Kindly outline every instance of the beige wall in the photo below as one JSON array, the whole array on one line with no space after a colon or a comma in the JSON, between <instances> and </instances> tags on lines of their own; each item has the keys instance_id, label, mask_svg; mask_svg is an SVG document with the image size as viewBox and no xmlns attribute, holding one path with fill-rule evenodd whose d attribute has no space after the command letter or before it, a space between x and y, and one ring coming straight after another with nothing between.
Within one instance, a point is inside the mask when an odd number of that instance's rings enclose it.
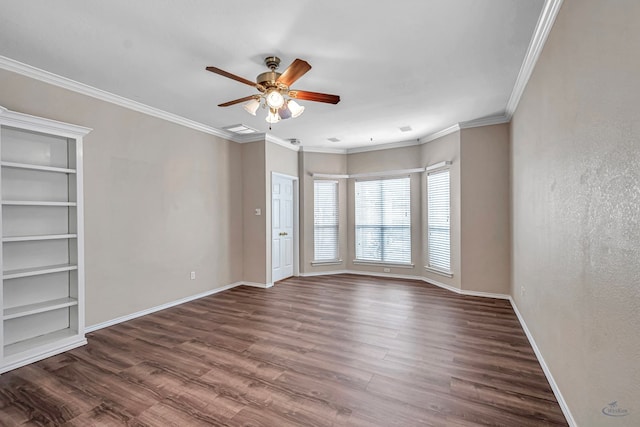
<instances>
[{"instance_id":1,"label":"beige wall","mask_svg":"<svg viewBox=\"0 0 640 427\"><path fill-rule=\"evenodd\" d=\"M245 281L263 285L267 283L267 255L266 250L267 246L267 197L266 176L266 155L265 140L251 143L242 144L242 190L243 204L242 208L243 226L242 232L244 253L242 258L244 269L243 279ZM260 209L260 215L256 215L255 209Z\"/></svg>"},{"instance_id":2,"label":"beige wall","mask_svg":"<svg viewBox=\"0 0 640 427\"><path fill-rule=\"evenodd\" d=\"M640 422L640 105L640 24L640 1L565 0L512 122L513 297L579 426L639 426ZM619 418L605 416L601 410L612 402L617 402L617 408L629 411L627 416Z\"/></svg>"},{"instance_id":3,"label":"beige wall","mask_svg":"<svg viewBox=\"0 0 640 427\"><path fill-rule=\"evenodd\" d=\"M423 145L421 152L423 166L433 165L445 161L451 161L450 172L450 201L451 265L453 277L448 277L423 269L426 264L427 246L427 238L421 233L423 240L421 247L424 255L421 261L422 274L428 281L440 283L458 289L462 288L460 235L461 212L460 189L460 172L461 168L460 153L460 132L455 132ZM425 202L421 217L422 229L427 231L427 207ZM421 186L423 195L427 193L427 174L422 174Z\"/></svg>"},{"instance_id":4,"label":"beige wall","mask_svg":"<svg viewBox=\"0 0 640 427\"><path fill-rule=\"evenodd\" d=\"M460 238L462 286L464 290L504 294L510 294L510 212L509 205L510 195L509 124L503 124L467 129L463 129L460 134L461 183L460 187L461 211L461 231Z\"/></svg>"},{"instance_id":5,"label":"beige wall","mask_svg":"<svg viewBox=\"0 0 640 427\"><path fill-rule=\"evenodd\" d=\"M94 129L85 139L84 157L86 293L86 323L92 325L242 280L242 240L237 237L242 234L242 220L236 213L241 210L242 178L240 149L238 145L212 136L6 71L0 69L0 105L12 110L89 127ZM196 280L190 280L189 271L196 271Z\"/></svg>"},{"instance_id":6,"label":"beige wall","mask_svg":"<svg viewBox=\"0 0 640 427\"><path fill-rule=\"evenodd\" d=\"M338 182L339 235L339 256L342 260L340 264L324 265L310 265L314 258L314 179L310 174L319 173L343 175L347 173L347 156L343 154L314 153L301 151L299 156L300 160L301 199L300 203L301 261L300 272L304 274L310 274L329 271L339 271L345 269L348 250L347 243L347 179L332 179Z\"/></svg>"}]
</instances>

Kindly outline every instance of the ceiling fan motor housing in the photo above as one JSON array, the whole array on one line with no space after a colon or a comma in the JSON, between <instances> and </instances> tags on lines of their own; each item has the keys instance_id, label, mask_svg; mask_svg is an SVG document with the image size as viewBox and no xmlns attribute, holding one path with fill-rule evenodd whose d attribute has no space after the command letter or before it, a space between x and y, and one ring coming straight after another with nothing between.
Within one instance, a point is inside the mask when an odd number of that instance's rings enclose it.
<instances>
[{"instance_id":1,"label":"ceiling fan motor housing","mask_svg":"<svg viewBox=\"0 0 640 427\"><path fill-rule=\"evenodd\" d=\"M279 57L273 56L268 56L270 57L266 57L264 61L266 65L269 69L273 71L278 68L281 61Z\"/></svg>"},{"instance_id":2,"label":"ceiling fan motor housing","mask_svg":"<svg viewBox=\"0 0 640 427\"><path fill-rule=\"evenodd\" d=\"M277 87L276 81L280 76L282 74L274 71L270 71L259 74L256 79L257 83L267 88L273 87Z\"/></svg>"}]
</instances>

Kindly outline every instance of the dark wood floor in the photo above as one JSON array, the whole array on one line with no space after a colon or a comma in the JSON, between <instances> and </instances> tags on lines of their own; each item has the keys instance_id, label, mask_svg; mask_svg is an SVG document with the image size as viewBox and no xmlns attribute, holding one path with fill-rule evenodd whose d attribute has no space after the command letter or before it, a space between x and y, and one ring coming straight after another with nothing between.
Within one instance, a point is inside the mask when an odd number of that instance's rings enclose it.
<instances>
[{"instance_id":1,"label":"dark wood floor","mask_svg":"<svg viewBox=\"0 0 640 427\"><path fill-rule=\"evenodd\" d=\"M478 425L513 426L567 425L563 415L508 301L460 296L421 282L350 275L338 275L312 278L293 278L280 282L269 290L241 287L91 333L86 346L7 373L0 376L0 426L22 425L245 426L467 426Z\"/></svg>"}]
</instances>

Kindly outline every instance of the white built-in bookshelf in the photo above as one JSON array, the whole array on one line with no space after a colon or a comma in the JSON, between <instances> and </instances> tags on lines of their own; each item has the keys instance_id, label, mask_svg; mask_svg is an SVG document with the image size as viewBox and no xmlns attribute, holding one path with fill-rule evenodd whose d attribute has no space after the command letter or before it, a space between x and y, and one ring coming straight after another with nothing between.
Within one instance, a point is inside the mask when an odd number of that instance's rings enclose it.
<instances>
[{"instance_id":1,"label":"white built-in bookshelf","mask_svg":"<svg viewBox=\"0 0 640 427\"><path fill-rule=\"evenodd\" d=\"M83 232L82 139L91 129L15 112L0 107L0 160L1 270L0 300L2 311L0 334L0 373L59 353L86 343L84 335L84 255Z\"/></svg>"}]
</instances>

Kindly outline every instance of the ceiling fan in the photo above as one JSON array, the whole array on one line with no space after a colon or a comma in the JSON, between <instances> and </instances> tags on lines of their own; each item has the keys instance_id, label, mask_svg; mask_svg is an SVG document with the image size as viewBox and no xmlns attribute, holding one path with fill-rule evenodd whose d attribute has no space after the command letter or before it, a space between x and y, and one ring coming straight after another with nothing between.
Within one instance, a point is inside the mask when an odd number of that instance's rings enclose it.
<instances>
[{"instance_id":1,"label":"ceiling fan","mask_svg":"<svg viewBox=\"0 0 640 427\"><path fill-rule=\"evenodd\" d=\"M311 69L311 65L306 61L296 58L290 66L281 73L277 72L281 59L273 55L265 58L265 63L269 70L258 75L255 83L249 80L212 66L206 67L206 70L251 86L257 89L260 93L229 101L218 105L220 107L225 107L245 102L244 109L254 116L260 106L269 110L266 121L270 123L276 123L282 119L295 118L302 114L304 107L299 105L295 100L304 100L336 104L340 101L340 97L336 95L292 89L289 87Z\"/></svg>"}]
</instances>

